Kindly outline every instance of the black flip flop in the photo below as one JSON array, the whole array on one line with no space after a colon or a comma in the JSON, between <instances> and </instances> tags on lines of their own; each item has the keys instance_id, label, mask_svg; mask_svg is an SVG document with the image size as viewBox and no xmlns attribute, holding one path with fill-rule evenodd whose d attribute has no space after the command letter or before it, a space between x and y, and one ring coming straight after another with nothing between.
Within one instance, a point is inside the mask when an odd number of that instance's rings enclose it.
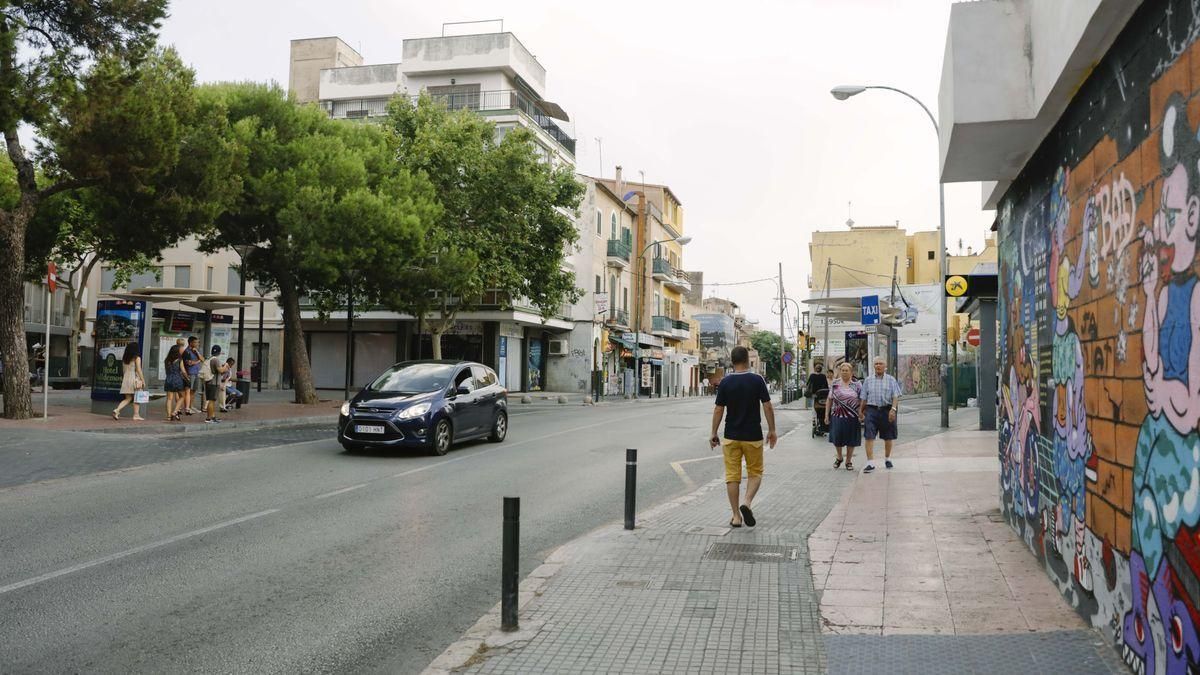
<instances>
[{"instance_id":1,"label":"black flip flop","mask_svg":"<svg viewBox=\"0 0 1200 675\"><path fill-rule=\"evenodd\" d=\"M841 466L843 462L843 458L837 458L833 464L833 468L837 469Z\"/></svg>"},{"instance_id":2,"label":"black flip flop","mask_svg":"<svg viewBox=\"0 0 1200 675\"><path fill-rule=\"evenodd\" d=\"M738 508L743 516L743 520L746 525L750 527L754 527L757 524L752 511L747 505L743 505Z\"/></svg>"},{"instance_id":3,"label":"black flip flop","mask_svg":"<svg viewBox=\"0 0 1200 675\"><path fill-rule=\"evenodd\" d=\"M731 520L729 524L731 528L738 528L742 527L742 523L735 523Z\"/></svg>"}]
</instances>

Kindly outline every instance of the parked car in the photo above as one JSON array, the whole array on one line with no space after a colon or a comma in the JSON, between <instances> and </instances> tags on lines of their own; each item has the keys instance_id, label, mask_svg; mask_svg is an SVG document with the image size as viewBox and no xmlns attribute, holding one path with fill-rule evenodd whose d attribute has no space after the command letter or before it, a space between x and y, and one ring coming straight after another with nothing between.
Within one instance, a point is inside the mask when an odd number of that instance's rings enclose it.
<instances>
[{"instance_id":1,"label":"parked car","mask_svg":"<svg viewBox=\"0 0 1200 675\"><path fill-rule=\"evenodd\" d=\"M378 447L409 447L426 449L437 455L446 454L454 442L486 437L493 442L503 442L508 430L507 394L493 369L478 363L459 361L402 361L392 366L342 406L338 424L338 440L347 451Z\"/></svg>"}]
</instances>

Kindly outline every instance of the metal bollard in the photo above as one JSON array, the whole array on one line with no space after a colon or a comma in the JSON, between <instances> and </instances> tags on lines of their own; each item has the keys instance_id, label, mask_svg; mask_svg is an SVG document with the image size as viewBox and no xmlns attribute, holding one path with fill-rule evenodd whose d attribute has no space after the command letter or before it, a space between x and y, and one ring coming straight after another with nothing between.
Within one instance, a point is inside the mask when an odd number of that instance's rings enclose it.
<instances>
[{"instance_id":1,"label":"metal bollard","mask_svg":"<svg viewBox=\"0 0 1200 675\"><path fill-rule=\"evenodd\" d=\"M624 529L629 530L633 530L635 526L636 483L637 449L626 449L625 499L625 510Z\"/></svg>"},{"instance_id":2,"label":"metal bollard","mask_svg":"<svg viewBox=\"0 0 1200 675\"><path fill-rule=\"evenodd\" d=\"M501 630L509 632L518 630L518 566L520 497L505 497L503 504L502 582Z\"/></svg>"}]
</instances>

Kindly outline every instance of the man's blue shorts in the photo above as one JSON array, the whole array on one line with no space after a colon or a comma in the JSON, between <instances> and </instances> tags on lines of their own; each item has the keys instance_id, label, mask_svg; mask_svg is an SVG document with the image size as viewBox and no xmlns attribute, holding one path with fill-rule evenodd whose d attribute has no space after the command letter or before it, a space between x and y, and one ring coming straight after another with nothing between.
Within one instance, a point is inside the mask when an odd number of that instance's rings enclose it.
<instances>
[{"instance_id":1,"label":"man's blue shorts","mask_svg":"<svg viewBox=\"0 0 1200 675\"><path fill-rule=\"evenodd\" d=\"M865 439L872 440L878 437L884 440L895 440L897 436L897 424L889 419L890 406L882 407L876 407L868 406L865 411L864 432Z\"/></svg>"}]
</instances>

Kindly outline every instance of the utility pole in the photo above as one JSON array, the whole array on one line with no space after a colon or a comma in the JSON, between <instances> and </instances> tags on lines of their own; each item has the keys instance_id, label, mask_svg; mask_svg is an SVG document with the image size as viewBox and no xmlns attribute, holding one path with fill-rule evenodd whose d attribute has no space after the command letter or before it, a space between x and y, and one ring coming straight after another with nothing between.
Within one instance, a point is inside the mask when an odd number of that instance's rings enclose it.
<instances>
[{"instance_id":1,"label":"utility pole","mask_svg":"<svg viewBox=\"0 0 1200 675\"><path fill-rule=\"evenodd\" d=\"M781 403L787 403L786 392L786 385L788 381L787 372L787 364L785 358L787 343L785 333L785 299L782 278L782 263L780 262L778 268L778 273L780 317L780 330L779 328L781 353L780 356L780 377L781 399Z\"/></svg>"},{"instance_id":2,"label":"utility pole","mask_svg":"<svg viewBox=\"0 0 1200 675\"><path fill-rule=\"evenodd\" d=\"M829 304L824 305L823 317L824 331L822 346L822 360L824 368L828 371L830 365L828 361L829 330L828 321ZM829 300L830 294L832 259L828 257L827 262L827 270L825 282L825 298Z\"/></svg>"}]
</instances>

